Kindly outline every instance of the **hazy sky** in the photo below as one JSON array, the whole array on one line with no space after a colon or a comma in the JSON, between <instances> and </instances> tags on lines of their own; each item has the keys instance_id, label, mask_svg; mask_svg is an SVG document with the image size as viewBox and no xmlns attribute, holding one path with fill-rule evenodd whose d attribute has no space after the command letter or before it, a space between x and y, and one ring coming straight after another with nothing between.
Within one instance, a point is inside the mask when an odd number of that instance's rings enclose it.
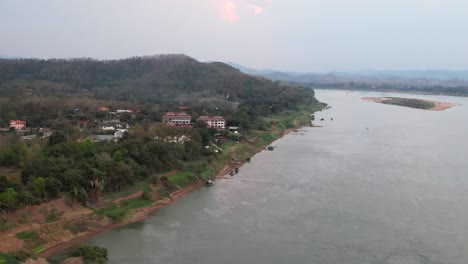
<instances>
[{"instance_id":1,"label":"hazy sky","mask_svg":"<svg viewBox=\"0 0 468 264\"><path fill-rule=\"evenodd\" d=\"M0 54L41 58L68 57L120 58L141 55L183 53L203 61L230 61L256 68L269 68L300 71L325 71L333 69L359 70L368 69L468 69L468 0L0 0Z\"/></svg>"}]
</instances>

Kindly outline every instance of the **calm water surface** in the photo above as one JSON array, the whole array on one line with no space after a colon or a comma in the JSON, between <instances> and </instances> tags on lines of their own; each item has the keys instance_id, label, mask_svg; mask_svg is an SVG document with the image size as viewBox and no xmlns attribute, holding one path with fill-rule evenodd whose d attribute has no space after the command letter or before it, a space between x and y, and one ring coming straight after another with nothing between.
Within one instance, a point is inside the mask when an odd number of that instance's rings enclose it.
<instances>
[{"instance_id":1,"label":"calm water surface","mask_svg":"<svg viewBox=\"0 0 468 264\"><path fill-rule=\"evenodd\" d=\"M214 187L196 190L174 204L157 212L143 223L135 224L97 236L87 243L108 248L111 263L169 263L174 264L197 263L209 264L230 263L250 263L385 264L468 264L468 115L468 98L363 92L328 91L318 90L317 97L333 107L316 115L318 119L324 117L326 121L316 121L323 128L309 128L301 135L290 135L274 143L278 148L271 152L263 152L252 159L252 163L243 166L240 173L231 179L219 180ZM396 96L426 98L457 103L457 107L439 112L427 111L362 101L363 96Z\"/></svg>"}]
</instances>

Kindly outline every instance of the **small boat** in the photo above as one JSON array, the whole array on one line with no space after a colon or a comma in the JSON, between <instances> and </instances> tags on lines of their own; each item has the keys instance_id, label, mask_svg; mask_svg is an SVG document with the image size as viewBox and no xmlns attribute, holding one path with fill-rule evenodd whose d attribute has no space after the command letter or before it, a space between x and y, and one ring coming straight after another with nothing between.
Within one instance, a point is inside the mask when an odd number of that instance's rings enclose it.
<instances>
[{"instance_id":1,"label":"small boat","mask_svg":"<svg viewBox=\"0 0 468 264\"><path fill-rule=\"evenodd\" d=\"M268 146L268 148L267 149L271 151L275 150L274 149L274 147L272 146Z\"/></svg>"},{"instance_id":2,"label":"small boat","mask_svg":"<svg viewBox=\"0 0 468 264\"><path fill-rule=\"evenodd\" d=\"M206 183L207 186L211 186L215 185L214 181L210 180L207 180Z\"/></svg>"}]
</instances>

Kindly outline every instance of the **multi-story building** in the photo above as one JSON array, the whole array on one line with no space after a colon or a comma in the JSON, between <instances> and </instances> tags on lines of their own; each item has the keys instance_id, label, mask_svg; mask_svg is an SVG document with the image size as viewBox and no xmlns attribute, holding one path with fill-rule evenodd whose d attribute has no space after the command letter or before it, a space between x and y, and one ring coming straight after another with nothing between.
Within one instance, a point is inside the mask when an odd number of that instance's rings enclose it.
<instances>
[{"instance_id":1,"label":"multi-story building","mask_svg":"<svg viewBox=\"0 0 468 264\"><path fill-rule=\"evenodd\" d=\"M224 129L226 124L226 120L223 117L219 116L201 116L196 120L202 121L206 123L208 128L222 128Z\"/></svg>"},{"instance_id":2,"label":"multi-story building","mask_svg":"<svg viewBox=\"0 0 468 264\"><path fill-rule=\"evenodd\" d=\"M192 117L186 113L184 112L167 112L162 118L163 122L166 123L170 123L174 125L189 125L191 121Z\"/></svg>"},{"instance_id":3,"label":"multi-story building","mask_svg":"<svg viewBox=\"0 0 468 264\"><path fill-rule=\"evenodd\" d=\"M10 127L14 127L17 130L21 130L26 128L26 121L20 120L10 120Z\"/></svg>"}]
</instances>

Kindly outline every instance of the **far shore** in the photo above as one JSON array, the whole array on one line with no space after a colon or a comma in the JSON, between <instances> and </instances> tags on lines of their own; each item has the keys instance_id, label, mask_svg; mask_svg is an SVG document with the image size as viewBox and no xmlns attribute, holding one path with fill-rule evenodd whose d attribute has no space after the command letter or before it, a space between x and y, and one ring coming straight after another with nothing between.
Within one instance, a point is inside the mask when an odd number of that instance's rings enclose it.
<instances>
[{"instance_id":1,"label":"far shore","mask_svg":"<svg viewBox=\"0 0 468 264\"><path fill-rule=\"evenodd\" d=\"M422 109L425 110L436 111L440 111L448 109L455 106L455 104L446 102L437 101L422 99L417 99L423 101L433 103L434 105L434 107L427 109ZM390 99L389 97L364 97L360 99L362 99L366 101L382 103L383 102Z\"/></svg>"}]
</instances>

